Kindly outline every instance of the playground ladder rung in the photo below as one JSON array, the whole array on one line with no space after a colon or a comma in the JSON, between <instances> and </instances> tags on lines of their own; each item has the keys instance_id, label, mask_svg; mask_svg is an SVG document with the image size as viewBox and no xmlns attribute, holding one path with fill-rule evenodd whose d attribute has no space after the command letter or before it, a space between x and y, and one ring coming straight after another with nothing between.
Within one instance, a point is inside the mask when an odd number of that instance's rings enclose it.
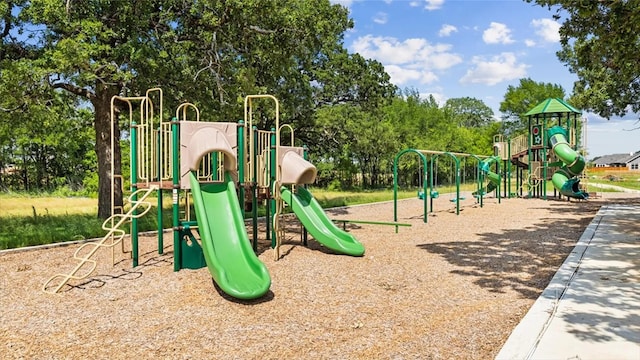
<instances>
[{"instance_id":1,"label":"playground ladder rung","mask_svg":"<svg viewBox=\"0 0 640 360\"><path fill-rule=\"evenodd\" d=\"M124 231L118 228L128 220L142 216L148 212L151 208L151 204L144 201L153 191L157 190L157 187L151 187L147 189L141 189L131 194L128 199L131 204L131 209L125 214L115 214L103 222L103 228L105 228L106 224L113 219L120 217L120 220L110 228L106 229L110 231L104 236L102 240L96 243L87 243L78 248L74 254L74 259L81 261L69 274L57 274L48 279L43 286L42 291L56 294L70 279L78 280L86 278L95 270L97 263L91 257L102 247L112 247L120 243L124 235ZM58 284L53 291L48 291L47 286L55 279L63 277L63 281ZM80 276L75 274L80 270L88 263L92 264L90 270ZM82 257L77 256L81 249L92 245L94 248ZM133 195L142 191L146 192L138 200L134 201L131 199ZM140 204L148 206L139 214L134 214ZM105 244L107 240L117 233L117 240L109 244Z\"/></svg>"}]
</instances>

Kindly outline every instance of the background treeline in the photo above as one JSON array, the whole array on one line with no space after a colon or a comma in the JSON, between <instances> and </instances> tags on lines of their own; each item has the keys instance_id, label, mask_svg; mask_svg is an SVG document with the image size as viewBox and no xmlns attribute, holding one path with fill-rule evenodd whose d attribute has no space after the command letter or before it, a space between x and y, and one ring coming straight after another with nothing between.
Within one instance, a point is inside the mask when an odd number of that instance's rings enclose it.
<instances>
[{"instance_id":1,"label":"background treeline","mask_svg":"<svg viewBox=\"0 0 640 360\"><path fill-rule=\"evenodd\" d=\"M393 158L401 149L409 148L454 151L486 155L491 153L493 136L500 130L501 123L495 121L492 110L479 100L471 98L450 99L442 107L431 97L423 100L416 91L407 90L403 93L398 92L389 102L371 113L354 104L341 104L322 107L314 115L313 128L306 130L314 136L308 136L304 144L309 147L311 160L319 169L317 185L333 189L357 188L362 189L385 187L391 184ZM14 122L5 114L5 121L0 122L5 128L0 133L0 188L5 191L52 192L97 196L97 163L95 152L95 130L91 124L92 114L87 108L73 107L73 101L59 93L37 114L32 106L29 112L31 120L16 115ZM416 158L408 157L400 163L401 173L407 184L418 182ZM129 140L125 131L121 144L125 178L128 174ZM449 171L447 167L441 167L441 171ZM442 175L442 179L449 177L448 173Z\"/></svg>"}]
</instances>

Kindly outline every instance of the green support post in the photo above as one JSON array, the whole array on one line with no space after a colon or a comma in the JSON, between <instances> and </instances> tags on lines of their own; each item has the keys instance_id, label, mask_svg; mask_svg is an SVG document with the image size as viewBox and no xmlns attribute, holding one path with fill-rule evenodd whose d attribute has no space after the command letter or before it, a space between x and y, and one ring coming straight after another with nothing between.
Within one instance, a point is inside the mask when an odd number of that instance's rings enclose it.
<instances>
[{"instance_id":1,"label":"green support post","mask_svg":"<svg viewBox=\"0 0 640 360\"><path fill-rule=\"evenodd\" d=\"M541 163L543 167L542 172L542 179L543 177L542 186L542 192L543 192L542 196L544 200L547 200L547 170L548 165L547 158L547 138L545 129L547 128L546 114L543 114L543 127L542 127L543 145L541 150L542 154Z\"/></svg>"},{"instance_id":2,"label":"green support post","mask_svg":"<svg viewBox=\"0 0 640 360\"><path fill-rule=\"evenodd\" d=\"M158 188L157 212L158 232L158 254L163 255L163 232L164 228L163 221L163 189Z\"/></svg>"},{"instance_id":3,"label":"green support post","mask_svg":"<svg viewBox=\"0 0 640 360\"><path fill-rule=\"evenodd\" d=\"M218 168L219 156L218 152L213 152L211 155L211 161L210 165L211 169L211 175L212 181L216 181L219 180L218 173Z\"/></svg>"},{"instance_id":4,"label":"green support post","mask_svg":"<svg viewBox=\"0 0 640 360\"><path fill-rule=\"evenodd\" d=\"M450 153L449 153L454 160L455 166L455 171L456 193L456 215L459 215L460 211L460 160L454 155Z\"/></svg>"},{"instance_id":5,"label":"green support post","mask_svg":"<svg viewBox=\"0 0 640 360\"><path fill-rule=\"evenodd\" d=\"M480 170L478 178L479 185L482 190L483 191L479 191L479 202L481 209L483 206L483 201L485 189L484 187L485 177L485 172Z\"/></svg>"},{"instance_id":6,"label":"green support post","mask_svg":"<svg viewBox=\"0 0 640 360\"><path fill-rule=\"evenodd\" d=\"M254 252L257 252L258 225L257 186L257 173L258 169L257 162L258 156L257 152L258 136L258 130L255 125L252 130L253 141L254 147L253 152L254 156L251 160L253 168L253 175L251 188L252 194L252 220L253 242L253 248Z\"/></svg>"},{"instance_id":7,"label":"green support post","mask_svg":"<svg viewBox=\"0 0 640 360\"><path fill-rule=\"evenodd\" d=\"M511 156L511 143L509 139L507 142L507 166L508 172L507 176L508 188L508 197L510 200L511 196L511 191L512 187L511 182L511 173L512 169Z\"/></svg>"},{"instance_id":8,"label":"green support post","mask_svg":"<svg viewBox=\"0 0 640 360\"><path fill-rule=\"evenodd\" d=\"M394 190L393 194L394 210L394 222L397 222L398 218L397 211L397 203L398 197L397 193L398 189L398 162L400 157L406 153L411 152L417 153L423 163L423 169L427 169L427 161L425 156L420 152L414 149L406 149L399 152L394 159L393 168L393 184ZM423 198L423 222L427 224L427 214L428 210L427 205L427 195L428 197L426 190L427 190L427 186L425 181L423 181L423 191L425 195ZM398 226L395 226L396 234L398 231Z\"/></svg>"},{"instance_id":9,"label":"green support post","mask_svg":"<svg viewBox=\"0 0 640 360\"><path fill-rule=\"evenodd\" d=\"M163 255L163 227L164 229L163 220L163 191L159 186L158 190L157 211L158 235L158 254ZM158 175L157 181L160 183L162 179L162 168L160 151L156 151ZM161 144L161 128L159 125L157 134L156 145L157 143L156 149L162 149Z\"/></svg>"},{"instance_id":10,"label":"green support post","mask_svg":"<svg viewBox=\"0 0 640 360\"><path fill-rule=\"evenodd\" d=\"M173 163L172 206L172 214L173 236L174 258L174 271L179 271L181 267L181 253L180 238L179 215L179 201L180 179L179 156L180 145L179 142L179 121L174 117L171 122L172 134L172 157Z\"/></svg>"},{"instance_id":11,"label":"green support post","mask_svg":"<svg viewBox=\"0 0 640 360\"><path fill-rule=\"evenodd\" d=\"M480 205L482 208L483 192L482 171L480 171L480 164L481 160L478 160L478 162L476 166L476 200Z\"/></svg>"},{"instance_id":12,"label":"green support post","mask_svg":"<svg viewBox=\"0 0 640 360\"><path fill-rule=\"evenodd\" d=\"M254 243L253 246L254 251L257 252L258 230L258 167L258 153L257 149L258 139L258 130L256 126L254 126L253 133L254 139L253 143L255 148L254 153L254 157L252 160L253 169L252 188L251 187L252 194L251 198L253 214L252 219Z\"/></svg>"},{"instance_id":13,"label":"green support post","mask_svg":"<svg viewBox=\"0 0 640 360\"><path fill-rule=\"evenodd\" d=\"M244 129L245 125L243 120L239 120L237 130L237 148L238 184L238 193L239 201L243 210L243 218L244 216L244 205L245 191L244 186L245 170L244 166L245 162L245 148Z\"/></svg>"},{"instance_id":14,"label":"green support post","mask_svg":"<svg viewBox=\"0 0 640 360\"><path fill-rule=\"evenodd\" d=\"M434 183L434 167L435 159L436 155L431 154L429 162L429 170L430 174L429 179L429 196L430 202L429 204L430 208L430 212L433 212L433 202L434 196L433 198L432 194L434 190L434 185L438 185Z\"/></svg>"},{"instance_id":15,"label":"green support post","mask_svg":"<svg viewBox=\"0 0 640 360\"><path fill-rule=\"evenodd\" d=\"M244 135L244 120L238 120L237 134L238 140L238 199L240 203L240 207L242 208L242 218L247 218L244 209L244 200L246 196L245 181L244 181L246 169L244 167L246 155L247 148L246 147ZM256 237L254 232L253 238L251 242L253 246L253 250L255 251L258 239ZM255 223L253 225L255 228Z\"/></svg>"},{"instance_id":16,"label":"green support post","mask_svg":"<svg viewBox=\"0 0 640 360\"><path fill-rule=\"evenodd\" d=\"M500 204L502 195L501 192L502 181L499 181L502 179L498 178L498 183L496 191L498 198L498 204ZM496 155L496 173L498 176L499 177L501 176L501 165L500 165L502 160L498 157Z\"/></svg>"}]
</instances>

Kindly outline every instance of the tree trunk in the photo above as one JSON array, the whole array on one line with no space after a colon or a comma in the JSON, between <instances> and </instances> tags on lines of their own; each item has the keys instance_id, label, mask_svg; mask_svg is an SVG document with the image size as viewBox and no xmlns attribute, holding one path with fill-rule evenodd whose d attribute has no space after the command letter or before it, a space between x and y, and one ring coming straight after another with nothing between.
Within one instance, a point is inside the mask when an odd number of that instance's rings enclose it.
<instances>
[{"instance_id":1,"label":"tree trunk","mask_svg":"<svg viewBox=\"0 0 640 360\"><path fill-rule=\"evenodd\" d=\"M375 159L371 166L372 170L371 169L372 174L371 181L371 186L373 189L377 188L378 184L379 171L377 165L378 159Z\"/></svg>"},{"instance_id":2,"label":"tree trunk","mask_svg":"<svg viewBox=\"0 0 640 360\"><path fill-rule=\"evenodd\" d=\"M22 172L22 176L24 188L25 191L29 191L29 187L28 168L26 150L23 145L22 164L23 165Z\"/></svg>"},{"instance_id":3,"label":"tree trunk","mask_svg":"<svg viewBox=\"0 0 640 360\"><path fill-rule=\"evenodd\" d=\"M122 185L121 178L116 177L113 188L111 184L112 152L113 151L114 164L113 165L115 175L121 175L121 156L119 140L120 136L119 126L117 121L114 122L114 149L111 148L111 100L112 96L117 95L120 90L116 87L100 84L96 86L95 97L92 102L94 107L95 133L95 150L97 155L98 167L98 217L104 219L112 215L111 193L114 191L114 202L113 206L117 209L113 213L119 213L122 208L123 203L122 194Z\"/></svg>"}]
</instances>

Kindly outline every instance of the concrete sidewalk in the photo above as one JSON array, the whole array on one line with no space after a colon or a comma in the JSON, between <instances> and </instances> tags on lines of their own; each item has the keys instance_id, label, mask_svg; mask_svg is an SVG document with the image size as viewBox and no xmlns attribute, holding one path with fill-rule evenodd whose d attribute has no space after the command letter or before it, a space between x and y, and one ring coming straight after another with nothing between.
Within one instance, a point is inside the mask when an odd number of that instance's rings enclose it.
<instances>
[{"instance_id":1,"label":"concrete sidewalk","mask_svg":"<svg viewBox=\"0 0 640 360\"><path fill-rule=\"evenodd\" d=\"M504 344L496 359L598 359L621 359L640 360L640 206L608 205L601 208L555 276Z\"/></svg>"}]
</instances>

